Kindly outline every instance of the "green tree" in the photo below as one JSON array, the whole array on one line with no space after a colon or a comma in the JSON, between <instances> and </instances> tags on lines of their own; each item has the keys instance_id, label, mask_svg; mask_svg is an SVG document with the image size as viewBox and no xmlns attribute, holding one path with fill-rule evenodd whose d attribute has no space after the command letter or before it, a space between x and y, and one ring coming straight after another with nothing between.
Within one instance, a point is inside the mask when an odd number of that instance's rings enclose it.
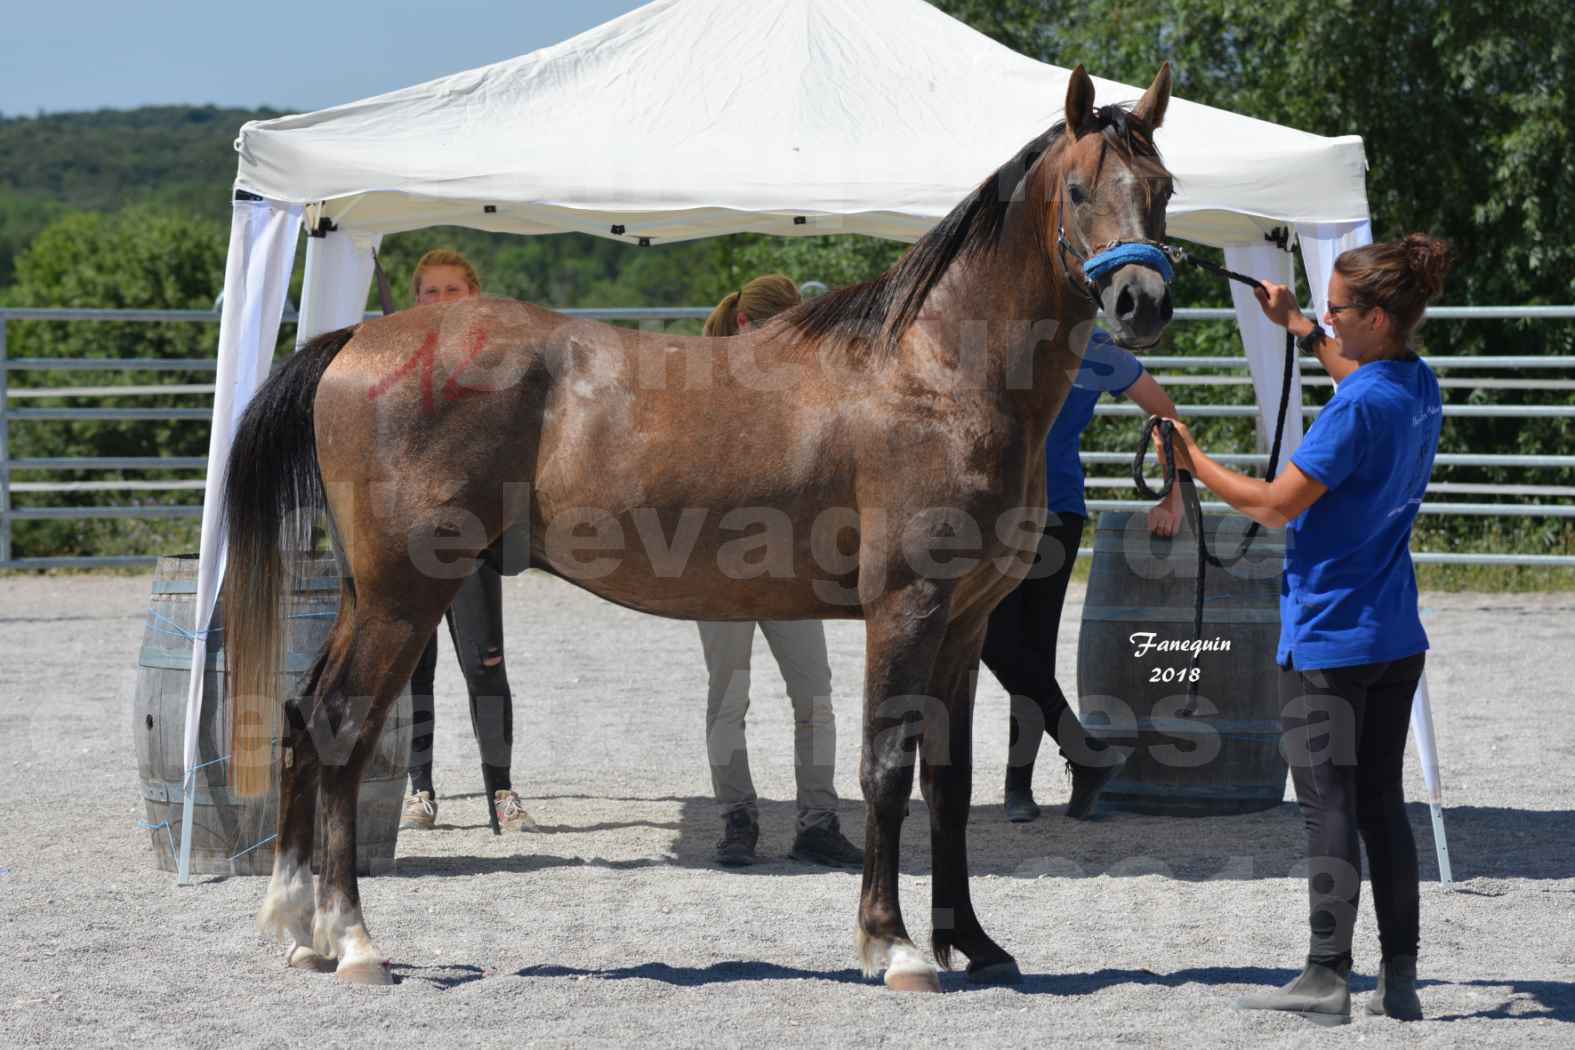
<instances>
[{"instance_id":1,"label":"green tree","mask_svg":"<svg viewBox=\"0 0 1575 1050\"><path fill-rule=\"evenodd\" d=\"M1452 240L1461 258L1444 298L1451 303L1534 304L1575 302L1575 239L1568 235L1575 207L1575 6L1527 0L1293 0L1275 5L1229 0L1172 0L1166 4L1100 0L1065 6L1023 0L931 0L1008 46L1042 60L1135 85L1146 84L1161 61L1172 61L1178 97L1320 134L1363 136L1369 163L1368 188L1376 238L1424 229ZM1428 352L1466 355L1575 354L1575 326L1565 321L1432 322L1421 335ZM1575 531L1558 520L1423 517L1418 532L1425 546L1572 550ZM1444 431L1443 451L1563 452L1575 443L1572 420L1452 419ZM1451 389L1445 395L1456 403L1570 404L1564 391ZM1235 335L1211 326L1177 325L1171 331L1175 351L1216 352ZM1223 304L1225 291L1189 277L1177 288L1182 305ZM1456 468L1448 480L1465 483L1526 481L1522 471ZM1570 485L1575 472L1550 470L1535 480Z\"/></svg>"},{"instance_id":2,"label":"green tree","mask_svg":"<svg viewBox=\"0 0 1575 1050\"><path fill-rule=\"evenodd\" d=\"M218 221L151 206L137 206L112 215L71 212L49 225L17 259L16 281L0 300L10 306L210 309L223 283L227 230ZM217 340L217 325L174 323L12 321L7 326L8 354L20 358L213 358ZM205 456L209 427L192 421L128 422L18 420L11 425L11 453L14 457ZM130 529L145 543L147 530L112 521L18 522L13 535L21 554L111 552L121 546L116 536ZM151 373L28 370L11 374L14 389L108 388L162 383L211 384L213 372ZM82 397L30 398L12 403L17 407L209 407L212 399L188 394ZM105 502L103 494L18 495L18 506ZM147 502L197 502L198 493L180 493ZM136 472L127 476L142 479L172 478L171 472ZM115 473L92 472L92 481L111 480Z\"/></svg>"}]
</instances>

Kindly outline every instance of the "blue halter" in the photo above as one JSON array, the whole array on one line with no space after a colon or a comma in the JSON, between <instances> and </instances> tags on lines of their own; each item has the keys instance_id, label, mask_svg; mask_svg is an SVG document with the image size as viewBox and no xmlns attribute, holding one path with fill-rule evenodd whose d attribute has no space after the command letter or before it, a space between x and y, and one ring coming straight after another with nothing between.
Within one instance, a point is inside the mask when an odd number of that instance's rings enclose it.
<instances>
[{"instance_id":1,"label":"blue halter","mask_svg":"<svg viewBox=\"0 0 1575 1050\"><path fill-rule=\"evenodd\" d=\"M1174 279L1174 270L1170 259L1162 249L1150 243L1119 242L1098 252L1082 263L1082 269L1085 277L1090 284L1097 284L1109 273L1125 265L1134 264L1146 266L1157 271L1169 285Z\"/></svg>"}]
</instances>

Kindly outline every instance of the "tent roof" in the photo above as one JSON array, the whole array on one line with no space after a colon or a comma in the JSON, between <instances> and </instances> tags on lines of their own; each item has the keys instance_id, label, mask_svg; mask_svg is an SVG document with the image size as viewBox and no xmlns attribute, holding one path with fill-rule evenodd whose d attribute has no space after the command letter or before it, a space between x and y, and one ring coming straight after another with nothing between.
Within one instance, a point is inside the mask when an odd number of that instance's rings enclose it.
<instances>
[{"instance_id":1,"label":"tent roof","mask_svg":"<svg viewBox=\"0 0 1575 1050\"><path fill-rule=\"evenodd\" d=\"M574 231L655 243L737 232L803 235L849 231L910 241L918 238L1021 146L1060 118L1070 71L1022 57L920 0L780 0L770 5L721 0L658 0L567 41L521 57L330 109L244 125L236 144L240 157L236 187L270 199L312 205L348 232L387 233L442 224L530 234ZM1173 98L1156 143L1178 182L1168 215L1172 235L1215 245L1260 242L1263 230L1287 222L1353 222L1368 218L1361 138L1325 138ZM1097 103L1136 100L1143 89L1095 78Z\"/></svg>"}]
</instances>

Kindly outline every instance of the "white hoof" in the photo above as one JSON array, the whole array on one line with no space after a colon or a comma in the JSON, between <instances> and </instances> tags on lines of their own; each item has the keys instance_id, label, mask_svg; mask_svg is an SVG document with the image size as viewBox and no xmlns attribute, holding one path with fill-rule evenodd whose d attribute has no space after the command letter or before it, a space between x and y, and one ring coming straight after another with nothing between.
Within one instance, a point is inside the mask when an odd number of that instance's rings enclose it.
<instances>
[{"instance_id":1,"label":"white hoof","mask_svg":"<svg viewBox=\"0 0 1575 1050\"><path fill-rule=\"evenodd\" d=\"M325 973L334 971L336 967L335 962L302 945L293 945L287 955L287 967L309 972Z\"/></svg>"},{"instance_id":2,"label":"white hoof","mask_svg":"<svg viewBox=\"0 0 1575 1050\"><path fill-rule=\"evenodd\" d=\"M887 987L895 991L940 993L941 987L937 968L930 962L911 943L899 942L890 947L890 958L884 980Z\"/></svg>"},{"instance_id":3,"label":"white hoof","mask_svg":"<svg viewBox=\"0 0 1575 1050\"><path fill-rule=\"evenodd\" d=\"M388 966L381 960L371 960L358 963L339 965L336 975L339 981L346 984L369 986L387 986L396 983Z\"/></svg>"}]
</instances>

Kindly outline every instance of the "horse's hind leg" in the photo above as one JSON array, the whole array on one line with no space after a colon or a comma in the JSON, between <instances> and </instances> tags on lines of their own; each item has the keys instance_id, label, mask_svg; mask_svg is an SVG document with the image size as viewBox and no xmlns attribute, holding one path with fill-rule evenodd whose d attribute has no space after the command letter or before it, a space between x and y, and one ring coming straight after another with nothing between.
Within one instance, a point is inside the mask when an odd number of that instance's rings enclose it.
<instances>
[{"instance_id":1,"label":"horse's hind leg","mask_svg":"<svg viewBox=\"0 0 1575 1050\"><path fill-rule=\"evenodd\" d=\"M391 984L382 954L374 947L362 916L355 865L356 811L361 778L377 744L388 712L410 676L443 606L436 604L453 596L433 594L435 607L418 616L373 605L363 587L343 647L336 646L324 674L320 698L306 724L316 746L324 838L312 946L319 955L338 960L337 974L343 982L362 984Z\"/></svg>"},{"instance_id":2,"label":"horse's hind leg","mask_svg":"<svg viewBox=\"0 0 1575 1050\"><path fill-rule=\"evenodd\" d=\"M900 833L912 788L914 754L922 729L925 710L934 702L923 694L945 625L944 604L929 585L917 584L883 598L876 608L867 609L866 689L860 776L866 804L865 862L855 948L865 974L872 977L884 967L886 986L903 991L940 991L937 970L912 943L902 918L898 895Z\"/></svg>"},{"instance_id":3,"label":"horse's hind leg","mask_svg":"<svg viewBox=\"0 0 1575 1050\"><path fill-rule=\"evenodd\" d=\"M288 940L287 964L294 968L317 971L333 970L333 962L313 950L312 924L315 905L310 861L319 781L318 758L297 700L286 705L279 774L280 796L274 866L269 889L255 921L260 933ZM326 654L313 670L302 697L312 697L326 661Z\"/></svg>"},{"instance_id":4,"label":"horse's hind leg","mask_svg":"<svg viewBox=\"0 0 1575 1050\"><path fill-rule=\"evenodd\" d=\"M920 774L921 788L930 811L932 836L932 945L938 962L950 969L952 950L961 950L969 959L968 978L978 984L1015 984L1022 978L1015 960L985 933L974 912L969 891L966 834L971 798L972 760L972 715L979 658L983 642L983 624L973 628L955 622L949 629L931 680L942 705L932 710L925 731Z\"/></svg>"}]
</instances>

